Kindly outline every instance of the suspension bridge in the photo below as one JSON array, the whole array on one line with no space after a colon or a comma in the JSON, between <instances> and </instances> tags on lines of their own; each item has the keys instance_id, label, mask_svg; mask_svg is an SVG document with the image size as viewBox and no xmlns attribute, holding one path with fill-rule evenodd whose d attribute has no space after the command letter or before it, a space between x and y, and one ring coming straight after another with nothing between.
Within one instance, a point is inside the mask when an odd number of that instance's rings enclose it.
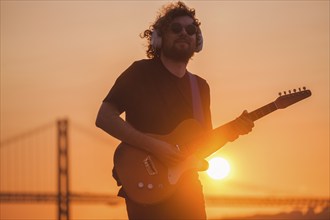
<instances>
[{"instance_id":1,"label":"suspension bridge","mask_svg":"<svg viewBox=\"0 0 330 220\"><path fill-rule=\"evenodd\" d=\"M88 192L84 189L80 192L73 188L76 184L71 184L73 179L77 182L84 178L83 174L78 175L74 172L78 170L76 165L72 165L72 162L83 161L91 155L88 151L79 155L73 155L78 151L72 149L79 147L72 144L71 133L73 129L83 132L84 136L90 131L83 126L71 122L67 119L62 119L38 127L29 131L8 139L2 141L0 149L1 156L0 177L0 204L31 203L48 203L57 205L57 219L62 220L67 220L71 219L71 215L70 208L72 203L103 203L113 207L123 202L114 193L104 192L100 192L96 193ZM206 196L206 202L211 205L232 206L284 206L307 207L329 207L330 203L329 198L321 198L271 197L264 198L256 197L248 197ZM107 161L112 160L112 155L108 155L111 159ZM81 169L87 169L88 165ZM112 165L110 162L105 165ZM106 142L109 140L101 140ZM84 148L80 151L84 152Z\"/></svg>"}]
</instances>

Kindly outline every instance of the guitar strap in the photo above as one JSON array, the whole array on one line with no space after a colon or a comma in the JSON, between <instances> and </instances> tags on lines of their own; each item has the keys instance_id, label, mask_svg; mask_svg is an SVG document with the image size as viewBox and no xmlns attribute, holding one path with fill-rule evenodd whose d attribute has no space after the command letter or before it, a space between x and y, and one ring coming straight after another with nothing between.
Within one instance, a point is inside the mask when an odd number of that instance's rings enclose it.
<instances>
[{"instance_id":1,"label":"guitar strap","mask_svg":"<svg viewBox=\"0 0 330 220\"><path fill-rule=\"evenodd\" d=\"M195 119L199 121L203 126L204 124L204 117L203 110L202 106L200 93L199 88L197 81L197 77L192 74L189 72L188 72L190 80L190 82L192 93L192 94L193 114Z\"/></svg>"}]
</instances>

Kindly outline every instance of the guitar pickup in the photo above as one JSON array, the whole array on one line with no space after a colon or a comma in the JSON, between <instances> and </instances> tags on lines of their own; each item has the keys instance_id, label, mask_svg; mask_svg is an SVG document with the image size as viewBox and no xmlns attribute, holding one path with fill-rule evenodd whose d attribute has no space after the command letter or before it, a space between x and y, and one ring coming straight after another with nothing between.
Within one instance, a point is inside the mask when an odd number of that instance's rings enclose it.
<instances>
[{"instance_id":1,"label":"guitar pickup","mask_svg":"<svg viewBox=\"0 0 330 220\"><path fill-rule=\"evenodd\" d=\"M150 156L149 154L146 159L145 157L144 161L143 159L144 165L149 175L154 175L158 174L158 171L155 165Z\"/></svg>"}]
</instances>

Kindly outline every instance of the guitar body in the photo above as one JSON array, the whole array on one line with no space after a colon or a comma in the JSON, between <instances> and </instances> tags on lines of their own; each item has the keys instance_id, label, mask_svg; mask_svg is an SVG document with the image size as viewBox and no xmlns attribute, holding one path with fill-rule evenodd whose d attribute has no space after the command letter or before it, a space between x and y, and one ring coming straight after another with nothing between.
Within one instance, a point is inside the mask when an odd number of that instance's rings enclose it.
<instances>
[{"instance_id":1,"label":"guitar body","mask_svg":"<svg viewBox=\"0 0 330 220\"><path fill-rule=\"evenodd\" d=\"M126 193L131 200L141 204L152 204L159 203L173 194L176 189L177 184L180 180L181 175L188 170L193 169L199 170L202 167L207 167L205 160L201 160L192 155L188 156L187 159L176 166L172 167L168 167L163 164L156 158L147 152L124 143L122 143L116 148L114 159L114 166L120 180ZM183 146L196 135L202 134L203 130L197 121L192 119L189 119L180 124L174 131L167 135L150 135L154 137L175 145Z\"/></svg>"}]
</instances>

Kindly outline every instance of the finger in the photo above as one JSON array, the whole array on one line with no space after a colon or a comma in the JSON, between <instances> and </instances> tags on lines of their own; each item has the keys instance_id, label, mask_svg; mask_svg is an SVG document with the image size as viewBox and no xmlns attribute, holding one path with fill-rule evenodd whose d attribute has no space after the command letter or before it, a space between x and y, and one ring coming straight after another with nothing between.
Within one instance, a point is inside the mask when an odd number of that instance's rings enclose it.
<instances>
[{"instance_id":1,"label":"finger","mask_svg":"<svg viewBox=\"0 0 330 220\"><path fill-rule=\"evenodd\" d=\"M250 118L246 117L244 118L242 118L242 122L245 126L253 128L251 127L254 127L254 123Z\"/></svg>"},{"instance_id":2,"label":"finger","mask_svg":"<svg viewBox=\"0 0 330 220\"><path fill-rule=\"evenodd\" d=\"M254 126L254 125L253 121L248 118L244 118L240 117L237 121L238 122L236 128L240 134L245 134L251 131Z\"/></svg>"},{"instance_id":3,"label":"finger","mask_svg":"<svg viewBox=\"0 0 330 220\"><path fill-rule=\"evenodd\" d=\"M176 152L173 156L174 159L178 162L179 162L185 159L186 157L183 153L179 152Z\"/></svg>"},{"instance_id":4,"label":"finger","mask_svg":"<svg viewBox=\"0 0 330 220\"><path fill-rule=\"evenodd\" d=\"M247 110L244 110L240 117L246 125L253 127L254 127L254 123L249 116L249 114Z\"/></svg>"},{"instance_id":5,"label":"finger","mask_svg":"<svg viewBox=\"0 0 330 220\"><path fill-rule=\"evenodd\" d=\"M185 159L185 155L181 152L180 148L174 147L173 147L170 154L171 159L176 162L179 162Z\"/></svg>"},{"instance_id":6,"label":"finger","mask_svg":"<svg viewBox=\"0 0 330 220\"><path fill-rule=\"evenodd\" d=\"M183 158L173 157L169 157L167 161L168 161L168 163L170 166L174 166L178 164L184 160Z\"/></svg>"},{"instance_id":7,"label":"finger","mask_svg":"<svg viewBox=\"0 0 330 220\"><path fill-rule=\"evenodd\" d=\"M248 112L249 111L245 110L241 113L240 117L244 117L248 116Z\"/></svg>"}]
</instances>

